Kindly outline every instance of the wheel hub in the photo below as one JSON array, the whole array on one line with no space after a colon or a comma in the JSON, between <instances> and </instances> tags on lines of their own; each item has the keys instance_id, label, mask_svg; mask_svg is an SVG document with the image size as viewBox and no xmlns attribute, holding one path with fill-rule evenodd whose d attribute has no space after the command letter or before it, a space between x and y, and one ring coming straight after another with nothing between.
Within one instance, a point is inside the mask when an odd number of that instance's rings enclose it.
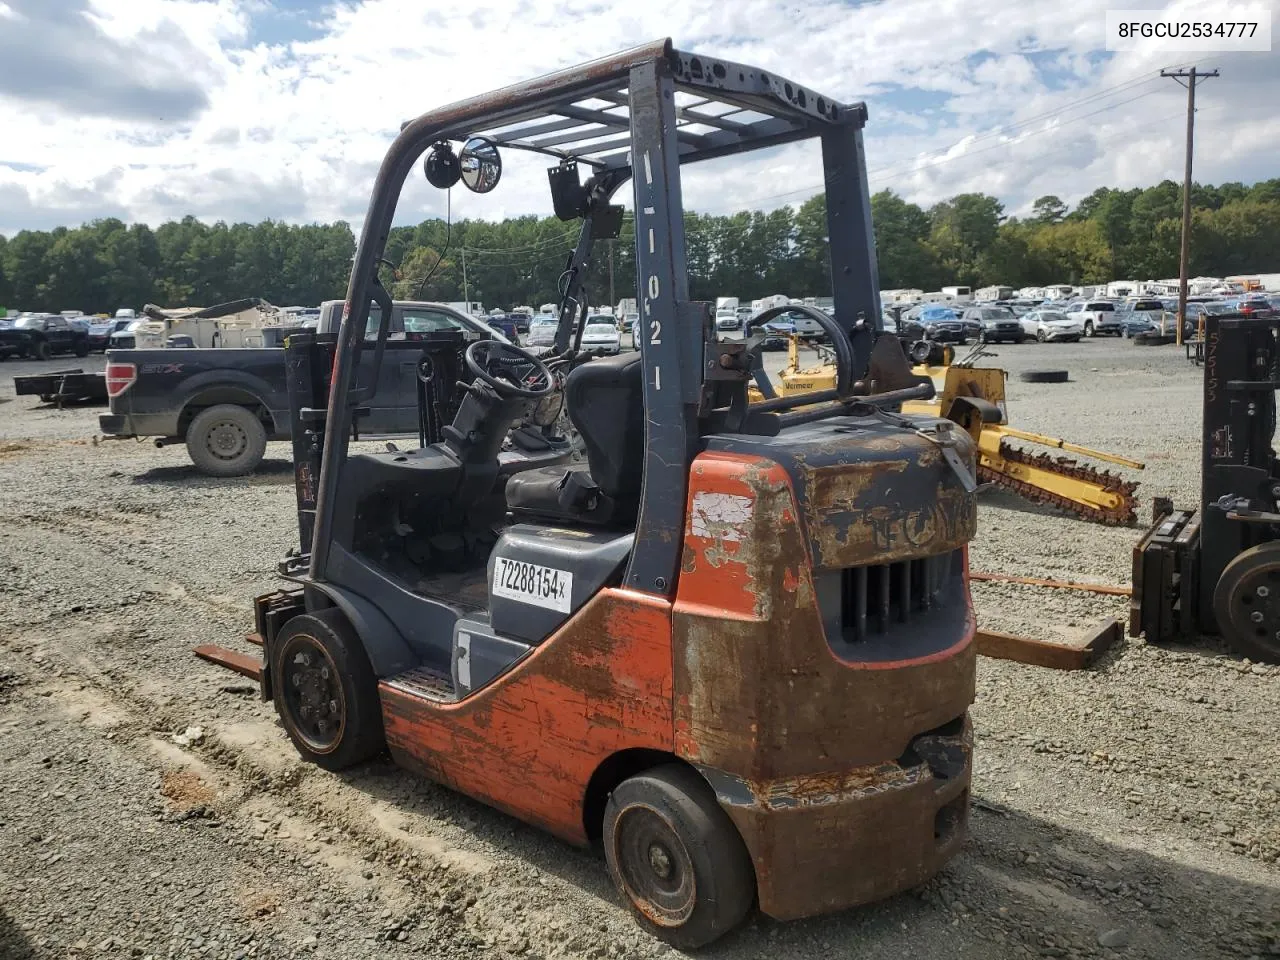
<instances>
[{"instance_id":1,"label":"wheel hub","mask_svg":"<svg viewBox=\"0 0 1280 960\"><path fill-rule=\"evenodd\" d=\"M618 869L627 892L634 905L655 923L662 926L677 927L686 922L696 906L696 885L692 860L672 825L656 810L646 805L637 804L623 811L617 822L614 840Z\"/></svg>"},{"instance_id":2,"label":"wheel hub","mask_svg":"<svg viewBox=\"0 0 1280 960\"><path fill-rule=\"evenodd\" d=\"M1247 655L1280 661L1280 544L1263 544L1240 554L1224 571L1215 591L1214 606L1220 630L1233 647Z\"/></svg>"},{"instance_id":3,"label":"wheel hub","mask_svg":"<svg viewBox=\"0 0 1280 960\"><path fill-rule=\"evenodd\" d=\"M648 853L649 864L655 875L661 879L668 879L672 872L673 866L670 854L661 844L655 843L650 845Z\"/></svg>"},{"instance_id":4,"label":"wheel hub","mask_svg":"<svg viewBox=\"0 0 1280 960\"><path fill-rule=\"evenodd\" d=\"M333 748L341 737L345 719L344 702L340 679L329 655L310 638L301 636L292 638L284 658L285 676L283 680L286 700L297 733L318 752Z\"/></svg>"},{"instance_id":5,"label":"wheel hub","mask_svg":"<svg viewBox=\"0 0 1280 960\"><path fill-rule=\"evenodd\" d=\"M233 459L240 455L248 445L248 437L238 424L230 421L223 421L214 425L208 436L207 446L211 453L223 459Z\"/></svg>"}]
</instances>

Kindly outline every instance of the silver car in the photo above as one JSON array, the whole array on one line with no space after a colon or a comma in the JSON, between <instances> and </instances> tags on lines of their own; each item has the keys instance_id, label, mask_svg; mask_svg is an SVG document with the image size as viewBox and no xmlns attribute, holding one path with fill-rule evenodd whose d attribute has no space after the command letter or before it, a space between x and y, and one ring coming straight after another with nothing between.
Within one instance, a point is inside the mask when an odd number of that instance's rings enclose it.
<instances>
[{"instance_id":1,"label":"silver car","mask_svg":"<svg viewBox=\"0 0 1280 960\"><path fill-rule=\"evenodd\" d=\"M533 317L530 322L529 331L526 337L526 346L551 347L554 343L558 323L556 318L543 315Z\"/></svg>"}]
</instances>

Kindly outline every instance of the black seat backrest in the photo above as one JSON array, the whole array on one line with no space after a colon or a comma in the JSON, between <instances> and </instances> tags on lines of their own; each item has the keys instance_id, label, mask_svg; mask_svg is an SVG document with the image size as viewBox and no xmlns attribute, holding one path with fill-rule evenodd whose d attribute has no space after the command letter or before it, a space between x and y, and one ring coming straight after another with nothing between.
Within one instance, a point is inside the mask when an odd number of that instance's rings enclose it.
<instances>
[{"instance_id":1,"label":"black seat backrest","mask_svg":"<svg viewBox=\"0 0 1280 960\"><path fill-rule=\"evenodd\" d=\"M594 359L574 369L566 379L565 392L569 416L584 441L591 477L606 496L621 500L638 497L641 487L644 455L643 368L640 353L636 351Z\"/></svg>"}]
</instances>

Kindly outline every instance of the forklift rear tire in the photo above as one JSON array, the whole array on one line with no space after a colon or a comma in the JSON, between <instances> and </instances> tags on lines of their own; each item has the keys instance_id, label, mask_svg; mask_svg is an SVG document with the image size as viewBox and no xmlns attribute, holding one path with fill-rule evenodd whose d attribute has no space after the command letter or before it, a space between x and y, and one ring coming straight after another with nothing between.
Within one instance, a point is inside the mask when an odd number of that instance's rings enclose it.
<instances>
[{"instance_id":1,"label":"forklift rear tire","mask_svg":"<svg viewBox=\"0 0 1280 960\"><path fill-rule=\"evenodd\" d=\"M303 758L329 771L341 770L375 756L384 749L385 739L376 679L361 642L340 611L332 608L313 613L301 614L288 621L273 640L271 648L271 672L274 704L287 733Z\"/></svg>"},{"instance_id":2,"label":"forklift rear tire","mask_svg":"<svg viewBox=\"0 0 1280 960\"><path fill-rule=\"evenodd\" d=\"M186 444L190 457L198 469L207 474L219 477L231 477L249 474L257 467L265 454L267 439L266 430L253 410L234 404L218 404L202 411L191 422L186 435Z\"/></svg>"},{"instance_id":3,"label":"forklift rear tire","mask_svg":"<svg viewBox=\"0 0 1280 960\"><path fill-rule=\"evenodd\" d=\"M1214 599L1214 613L1224 639L1235 652L1256 661L1280 664L1280 543L1273 541L1256 545L1237 555L1225 568L1215 588Z\"/></svg>"},{"instance_id":4,"label":"forklift rear tire","mask_svg":"<svg viewBox=\"0 0 1280 960\"><path fill-rule=\"evenodd\" d=\"M738 925L750 910L755 896L755 876L750 856L736 828L719 805L708 783L694 770L676 763L653 768L624 780L611 794L604 815L603 840L608 868L614 882L638 922L654 936L680 949L691 950L712 942Z\"/></svg>"}]
</instances>

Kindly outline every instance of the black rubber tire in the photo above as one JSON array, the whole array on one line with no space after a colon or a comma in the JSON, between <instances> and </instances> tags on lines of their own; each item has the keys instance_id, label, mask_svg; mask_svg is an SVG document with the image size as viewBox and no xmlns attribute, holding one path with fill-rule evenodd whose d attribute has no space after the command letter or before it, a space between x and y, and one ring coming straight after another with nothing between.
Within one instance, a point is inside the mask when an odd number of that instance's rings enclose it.
<instances>
[{"instance_id":1,"label":"black rubber tire","mask_svg":"<svg viewBox=\"0 0 1280 960\"><path fill-rule=\"evenodd\" d=\"M29 352L34 359L41 361L46 361L52 358L52 350L48 340L40 340L35 343L33 347Z\"/></svg>"},{"instance_id":2,"label":"black rubber tire","mask_svg":"<svg viewBox=\"0 0 1280 960\"><path fill-rule=\"evenodd\" d=\"M260 463L265 453L267 438L266 429L253 411L235 404L220 404L204 410L193 419L186 433L186 445L192 461L201 472L218 477L242 476L252 472Z\"/></svg>"},{"instance_id":3,"label":"black rubber tire","mask_svg":"<svg viewBox=\"0 0 1280 960\"><path fill-rule=\"evenodd\" d=\"M1144 333L1135 335L1132 339L1135 346L1162 346L1174 343L1176 340L1176 336L1165 334Z\"/></svg>"},{"instance_id":4,"label":"black rubber tire","mask_svg":"<svg viewBox=\"0 0 1280 960\"><path fill-rule=\"evenodd\" d=\"M652 935L682 950L692 950L712 942L736 927L750 911L755 895L755 872L746 846L705 780L695 770L677 763L652 768L623 781L611 794L604 813L603 840L610 875L638 923ZM665 909L635 890L635 881L670 882L672 875L680 880L667 899L666 917L657 921L653 915ZM655 864L655 849L670 874L663 877ZM645 856L628 847L645 843ZM655 836L668 843L653 842Z\"/></svg>"},{"instance_id":5,"label":"black rubber tire","mask_svg":"<svg viewBox=\"0 0 1280 960\"><path fill-rule=\"evenodd\" d=\"M330 771L341 770L374 757L385 748L385 737L376 679L360 639L339 610L332 608L316 612L298 615L287 622L270 643L270 660L273 700L282 724L302 758ZM300 715L301 703L290 692L301 690L303 683L293 684L299 657L305 653L319 659L317 668L333 670L342 699L337 709L339 729L329 742L307 734L307 719Z\"/></svg>"},{"instance_id":6,"label":"black rubber tire","mask_svg":"<svg viewBox=\"0 0 1280 960\"><path fill-rule=\"evenodd\" d=\"M1236 653L1256 661L1280 663L1280 640L1273 631L1277 627L1276 608L1272 606L1280 601L1280 570L1280 542L1266 542L1243 551L1228 563L1215 587L1213 603L1215 617L1224 640ZM1263 621L1264 626L1247 622L1244 613L1255 611L1268 614ZM1259 596L1258 591L1263 586L1268 586L1276 598Z\"/></svg>"},{"instance_id":7,"label":"black rubber tire","mask_svg":"<svg viewBox=\"0 0 1280 960\"><path fill-rule=\"evenodd\" d=\"M931 342L924 340L920 340L912 343L909 351L909 358L915 364L924 364L929 363L933 353L933 348Z\"/></svg>"},{"instance_id":8,"label":"black rubber tire","mask_svg":"<svg viewBox=\"0 0 1280 960\"><path fill-rule=\"evenodd\" d=\"M1091 339L1095 334L1093 323L1090 319L1084 322L1083 331L1084 336Z\"/></svg>"},{"instance_id":9,"label":"black rubber tire","mask_svg":"<svg viewBox=\"0 0 1280 960\"><path fill-rule=\"evenodd\" d=\"M87 339L82 338L75 341L74 348L74 353L76 357L81 358L87 357L90 352L89 344Z\"/></svg>"},{"instance_id":10,"label":"black rubber tire","mask_svg":"<svg viewBox=\"0 0 1280 960\"><path fill-rule=\"evenodd\" d=\"M1046 333L1042 330L1038 330L1036 334L1036 338L1038 342L1043 343L1047 342L1047 337Z\"/></svg>"},{"instance_id":11,"label":"black rubber tire","mask_svg":"<svg viewBox=\"0 0 1280 960\"><path fill-rule=\"evenodd\" d=\"M1069 378L1068 370L1030 370L1019 373L1019 380L1028 383L1063 383L1068 382Z\"/></svg>"}]
</instances>

